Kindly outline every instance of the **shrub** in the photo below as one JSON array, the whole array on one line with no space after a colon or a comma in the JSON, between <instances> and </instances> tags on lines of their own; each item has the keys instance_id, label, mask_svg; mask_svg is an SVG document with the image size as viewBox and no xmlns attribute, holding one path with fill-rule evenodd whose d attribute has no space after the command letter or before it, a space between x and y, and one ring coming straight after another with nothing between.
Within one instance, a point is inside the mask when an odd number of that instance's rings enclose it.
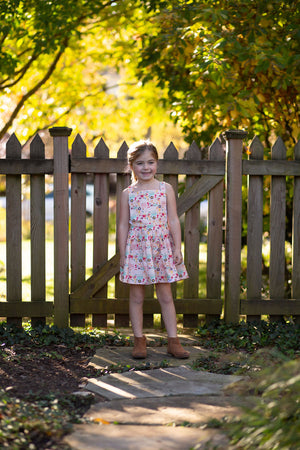
<instances>
[{"instance_id":1,"label":"shrub","mask_svg":"<svg viewBox=\"0 0 300 450\"><path fill-rule=\"evenodd\" d=\"M259 396L256 400L253 408L244 409L244 411L240 418L232 422L228 422L226 427L231 439L231 443L238 448L249 449L258 448L266 450L295 450L299 448L300 436L300 360L293 360L285 363L274 371L264 371L259 376L254 378L247 387L249 392L253 391Z\"/></svg>"}]
</instances>

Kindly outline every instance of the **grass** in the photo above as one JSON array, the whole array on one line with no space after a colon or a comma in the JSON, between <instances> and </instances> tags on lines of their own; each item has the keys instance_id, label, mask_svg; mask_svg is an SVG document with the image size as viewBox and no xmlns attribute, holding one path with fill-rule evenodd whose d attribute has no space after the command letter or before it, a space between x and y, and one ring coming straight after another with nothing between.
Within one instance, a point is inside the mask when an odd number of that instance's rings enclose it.
<instances>
[{"instance_id":1,"label":"grass","mask_svg":"<svg viewBox=\"0 0 300 450\"><path fill-rule=\"evenodd\" d=\"M31 258L30 243L30 239L23 239L22 244L22 295L23 301L30 301L31 297L31 289L30 285L31 281L30 262ZM54 297L53 287L54 279L54 246L53 239L48 239L45 244L46 258L46 301L53 301ZM204 298L206 294L206 244L201 242L200 247L199 276L199 296ZM0 239L0 299L6 300L6 242ZM92 231L88 231L86 235L86 279L92 275L93 259L93 235ZM111 258L115 253L115 239L114 230L111 230L108 252L108 257ZM114 277L108 283L108 298L114 298ZM177 294L179 298L183 298L183 283L177 283ZM53 232L49 224L46 226L50 228L47 233L49 238Z\"/></svg>"},{"instance_id":2,"label":"grass","mask_svg":"<svg viewBox=\"0 0 300 450\"><path fill-rule=\"evenodd\" d=\"M23 220L22 225L23 240L22 243L22 297L24 301L30 301L31 294L30 281L30 223ZM53 265L54 250L53 245L53 224L46 222L46 301L53 301L53 284L54 280ZM0 299L6 299L6 274L5 270L6 260L5 225L5 210L0 207ZM205 242L200 242L199 270L199 288L198 292L199 298L206 298L206 265L207 247ZM93 229L92 218L87 218L86 249L86 279L92 275L93 259ZM246 279L247 257L247 247L243 247L241 257L241 299L247 298ZM111 211L110 218L108 257L112 257L115 253L115 212ZM266 266L268 268L270 253L270 243L268 238L263 239L263 255ZM262 298L269 298L269 294L268 277L263 275ZM290 244L286 243L286 253L287 269L291 270L291 248ZM114 276L108 283L108 298L115 298L114 287ZM177 285L177 298L183 298L183 283L178 282ZM224 283L222 283L222 291L221 296L224 297ZM224 253L223 255L223 266L224 264Z\"/></svg>"},{"instance_id":3,"label":"grass","mask_svg":"<svg viewBox=\"0 0 300 450\"><path fill-rule=\"evenodd\" d=\"M30 286L31 280L30 263L31 257L30 244L30 240L22 240L22 297L24 301L30 301L31 297L31 290ZM54 245L53 240L47 240L46 245L46 301L53 301L54 265ZM0 241L0 299L6 299L6 242ZM86 235L86 276L88 279L92 274L93 258L93 245L92 234L91 232ZM109 258L112 257L115 252L115 245L112 240L109 245ZM109 291L111 296L114 288L113 278L109 284Z\"/></svg>"}]
</instances>

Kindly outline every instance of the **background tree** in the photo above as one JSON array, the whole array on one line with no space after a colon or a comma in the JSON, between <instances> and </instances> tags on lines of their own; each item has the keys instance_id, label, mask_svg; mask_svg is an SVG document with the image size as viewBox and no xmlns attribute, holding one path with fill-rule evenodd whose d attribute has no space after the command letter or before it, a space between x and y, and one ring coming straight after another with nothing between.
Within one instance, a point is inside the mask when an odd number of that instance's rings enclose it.
<instances>
[{"instance_id":1,"label":"background tree","mask_svg":"<svg viewBox=\"0 0 300 450\"><path fill-rule=\"evenodd\" d=\"M201 147L206 147L225 129L246 129L250 140L256 134L264 144L266 157L270 157L270 147L276 136L281 136L287 147L287 158L293 158L294 146L300 136L300 53L299 2L291 0L276 0L269 2L262 0L192 0L188 1L178 0L161 1L157 0L148 0L147 5L149 11L154 14L150 19L153 25L149 32L142 35L140 42L141 52L136 71L146 84L155 77L158 86L168 89L164 102L170 106L172 118L181 126L188 142L195 140ZM292 179L287 182L287 208L286 239L291 241L293 190ZM243 243L246 244L247 226L247 198L246 177L244 177L243 196ZM269 231L269 189L265 190L264 231Z\"/></svg>"},{"instance_id":2,"label":"background tree","mask_svg":"<svg viewBox=\"0 0 300 450\"><path fill-rule=\"evenodd\" d=\"M108 136L111 141L140 138L151 132L156 139L155 131L160 128L160 133L164 131L162 116L164 110L158 100L160 89L150 84L147 89L143 89L146 95L141 95L141 87L126 61L126 57L131 57L137 47L132 38L138 27L142 33L147 31L148 22L141 19L145 13L140 2L124 1L108 1L62 0L53 2L42 0L10 0L0 3L0 139L8 132L15 131L27 140L37 131L56 125L70 125L85 138L92 140ZM152 130L149 129L149 116L152 124ZM171 121L166 125L171 130Z\"/></svg>"},{"instance_id":3,"label":"background tree","mask_svg":"<svg viewBox=\"0 0 300 450\"><path fill-rule=\"evenodd\" d=\"M300 59L299 2L288 0L275 0L271 2L246 0L237 1L227 0L160 1L152 0L147 2L150 11L156 13L152 19L154 29L142 35L142 49L139 64L139 73L145 82L155 77L159 86L167 87L168 95L165 100L171 104L172 116L181 126L190 141L194 139L202 145L209 145L215 135L226 128L243 128L248 130L250 135L256 134L267 144L273 133L281 136L285 142L295 143L300 134L300 114L299 110L300 90Z\"/></svg>"},{"instance_id":4,"label":"background tree","mask_svg":"<svg viewBox=\"0 0 300 450\"><path fill-rule=\"evenodd\" d=\"M37 0L9 0L0 2L0 41L1 45L0 62L0 92L7 94L13 93L18 88L17 94L11 100L10 105L6 107L6 119L2 125L0 133L0 139L10 127L27 100L39 90L51 76L66 49L82 36L80 28L101 11L104 15L113 2L101 3L103 2L85 2L84 0L56 2Z\"/></svg>"}]
</instances>

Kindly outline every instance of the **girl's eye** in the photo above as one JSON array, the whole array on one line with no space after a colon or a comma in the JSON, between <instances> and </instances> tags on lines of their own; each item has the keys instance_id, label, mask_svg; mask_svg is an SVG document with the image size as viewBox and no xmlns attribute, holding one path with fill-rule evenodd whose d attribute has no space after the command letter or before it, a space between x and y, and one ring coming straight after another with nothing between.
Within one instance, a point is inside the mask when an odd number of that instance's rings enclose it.
<instances>
[{"instance_id":1,"label":"girl's eye","mask_svg":"<svg viewBox=\"0 0 300 450\"><path fill-rule=\"evenodd\" d=\"M144 164L152 165L156 164L155 163L154 159L153 161L144 162L140 161L136 161L135 164L138 166L140 166Z\"/></svg>"}]
</instances>

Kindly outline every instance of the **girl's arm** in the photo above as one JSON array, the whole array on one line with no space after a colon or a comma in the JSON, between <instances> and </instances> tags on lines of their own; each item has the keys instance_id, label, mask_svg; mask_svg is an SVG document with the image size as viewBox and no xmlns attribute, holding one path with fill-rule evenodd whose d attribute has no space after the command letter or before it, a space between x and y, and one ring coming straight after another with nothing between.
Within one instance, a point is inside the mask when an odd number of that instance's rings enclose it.
<instances>
[{"instance_id":1,"label":"girl's arm","mask_svg":"<svg viewBox=\"0 0 300 450\"><path fill-rule=\"evenodd\" d=\"M118 229L118 244L120 255L120 266L123 267L125 259L125 255L126 243L129 227L129 214L128 193L128 189L126 189L122 192L121 197L119 214Z\"/></svg>"},{"instance_id":2,"label":"girl's arm","mask_svg":"<svg viewBox=\"0 0 300 450\"><path fill-rule=\"evenodd\" d=\"M170 184L166 183L167 207L168 221L170 230L174 243L174 253L173 257L174 259L174 263L177 265L181 263L183 259L181 251L181 230L179 218L177 212L177 208L175 194L173 189Z\"/></svg>"}]
</instances>

